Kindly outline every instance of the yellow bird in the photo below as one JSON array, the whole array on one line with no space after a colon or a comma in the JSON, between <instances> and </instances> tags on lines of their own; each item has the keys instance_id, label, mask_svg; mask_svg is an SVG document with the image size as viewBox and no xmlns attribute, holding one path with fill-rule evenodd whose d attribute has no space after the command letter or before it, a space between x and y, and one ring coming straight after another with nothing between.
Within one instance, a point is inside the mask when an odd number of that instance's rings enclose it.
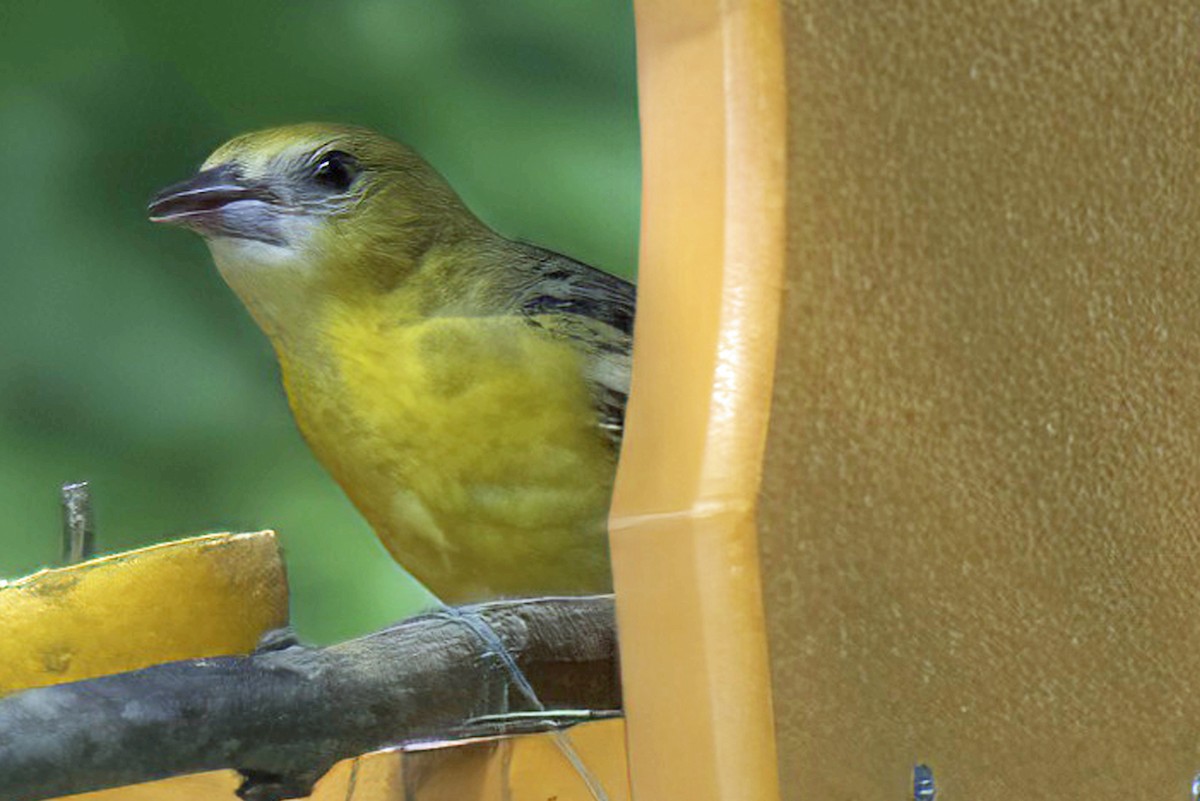
<instances>
[{"instance_id":1,"label":"yellow bird","mask_svg":"<svg viewBox=\"0 0 1200 801\"><path fill-rule=\"evenodd\" d=\"M367 129L334 124L302 124L243 135L219 147L192 178L159 192L148 208L152 220L187 227L205 238L218 269L274 345L292 411L307 442L398 561L444 601L456 603L490 597L602 592L610 589L606 521L629 384L634 289L630 283L559 254L498 235L472 214L439 174L410 149Z\"/></svg>"}]
</instances>

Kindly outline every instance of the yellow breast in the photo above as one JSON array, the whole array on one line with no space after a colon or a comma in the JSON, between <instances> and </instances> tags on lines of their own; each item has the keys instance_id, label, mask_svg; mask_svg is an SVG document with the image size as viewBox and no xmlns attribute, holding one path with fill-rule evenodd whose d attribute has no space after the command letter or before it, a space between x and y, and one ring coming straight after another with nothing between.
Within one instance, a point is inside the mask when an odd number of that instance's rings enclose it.
<instances>
[{"instance_id":1,"label":"yellow breast","mask_svg":"<svg viewBox=\"0 0 1200 801\"><path fill-rule=\"evenodd\" d=\"M394 557L444 601L456 602L494 596L600 592L610 590L605 524L615 464L611 450L600 434L583 375L583 356L564 341L556 339L516 317L434 317L396 324L385 309L356 308L352 313L332 312L321 322L320 350L294 359L280 351L286 387L296 420L312 448L371 524Z\"/></svg>"}]
</instances>

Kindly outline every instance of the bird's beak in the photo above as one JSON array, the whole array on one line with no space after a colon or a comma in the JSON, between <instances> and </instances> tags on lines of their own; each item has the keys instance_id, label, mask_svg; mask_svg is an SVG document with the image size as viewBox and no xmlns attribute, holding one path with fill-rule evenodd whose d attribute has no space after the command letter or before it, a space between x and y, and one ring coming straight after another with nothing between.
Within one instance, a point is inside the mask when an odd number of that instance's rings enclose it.
<instances>
[{"instance_id":1,"label":"bird's beak","mask_svg":"<svg viewBox=\"0 0 1200 801\"><path fill-rule=\"evenodd\" d=\"M223 165L201 171L189 179L161 190L149 203L148 212L151 221L188 227L207 237L229 237L254 240L274 245L286 244L280 225L281 212L279 200L268 186L245 181L233 165Z\"/></svg>"}]
</instances>

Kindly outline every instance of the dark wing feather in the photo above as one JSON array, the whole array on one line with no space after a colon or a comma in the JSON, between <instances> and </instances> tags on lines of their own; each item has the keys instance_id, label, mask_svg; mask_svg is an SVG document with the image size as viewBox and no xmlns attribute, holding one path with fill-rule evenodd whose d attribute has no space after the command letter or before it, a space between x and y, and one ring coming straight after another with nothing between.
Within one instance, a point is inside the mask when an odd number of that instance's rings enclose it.
<instances>
[{"instance_id":1,"label":"dark wing feather","mask_svg":"<svg viewBox=\"0 0 1200 801\"><path fill-rule=\"evenodd\" d=\"M601 427L615 447L619 447L628 397L633 325L636 302L635 286L627 281L560 254L529 246L530 261L526 273L528 280L521 289L518 300L520 311L530 322L556 335L570 338L587 355L586 378L599 416Z\"/></svg>"}]
</instances>

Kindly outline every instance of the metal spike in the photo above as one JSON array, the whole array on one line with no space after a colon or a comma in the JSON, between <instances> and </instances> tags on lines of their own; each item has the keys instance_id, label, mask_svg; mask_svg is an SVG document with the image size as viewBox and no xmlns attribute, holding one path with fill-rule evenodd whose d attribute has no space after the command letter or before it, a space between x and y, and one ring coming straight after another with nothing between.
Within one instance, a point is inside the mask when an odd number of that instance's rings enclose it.
<instances>
[{"instance_id":1,"label":"metal spike","mask_svg":"<svg viewBox=\"0 0 1200 801\"><path fill-rule=\"evenodd\" d=\"M62 538L62 561L67 564L74 564L90 558L94 552L95 533L89 482L65 483L61 488L62 519L63 523Z\"/></svg>"}]
</instances>

